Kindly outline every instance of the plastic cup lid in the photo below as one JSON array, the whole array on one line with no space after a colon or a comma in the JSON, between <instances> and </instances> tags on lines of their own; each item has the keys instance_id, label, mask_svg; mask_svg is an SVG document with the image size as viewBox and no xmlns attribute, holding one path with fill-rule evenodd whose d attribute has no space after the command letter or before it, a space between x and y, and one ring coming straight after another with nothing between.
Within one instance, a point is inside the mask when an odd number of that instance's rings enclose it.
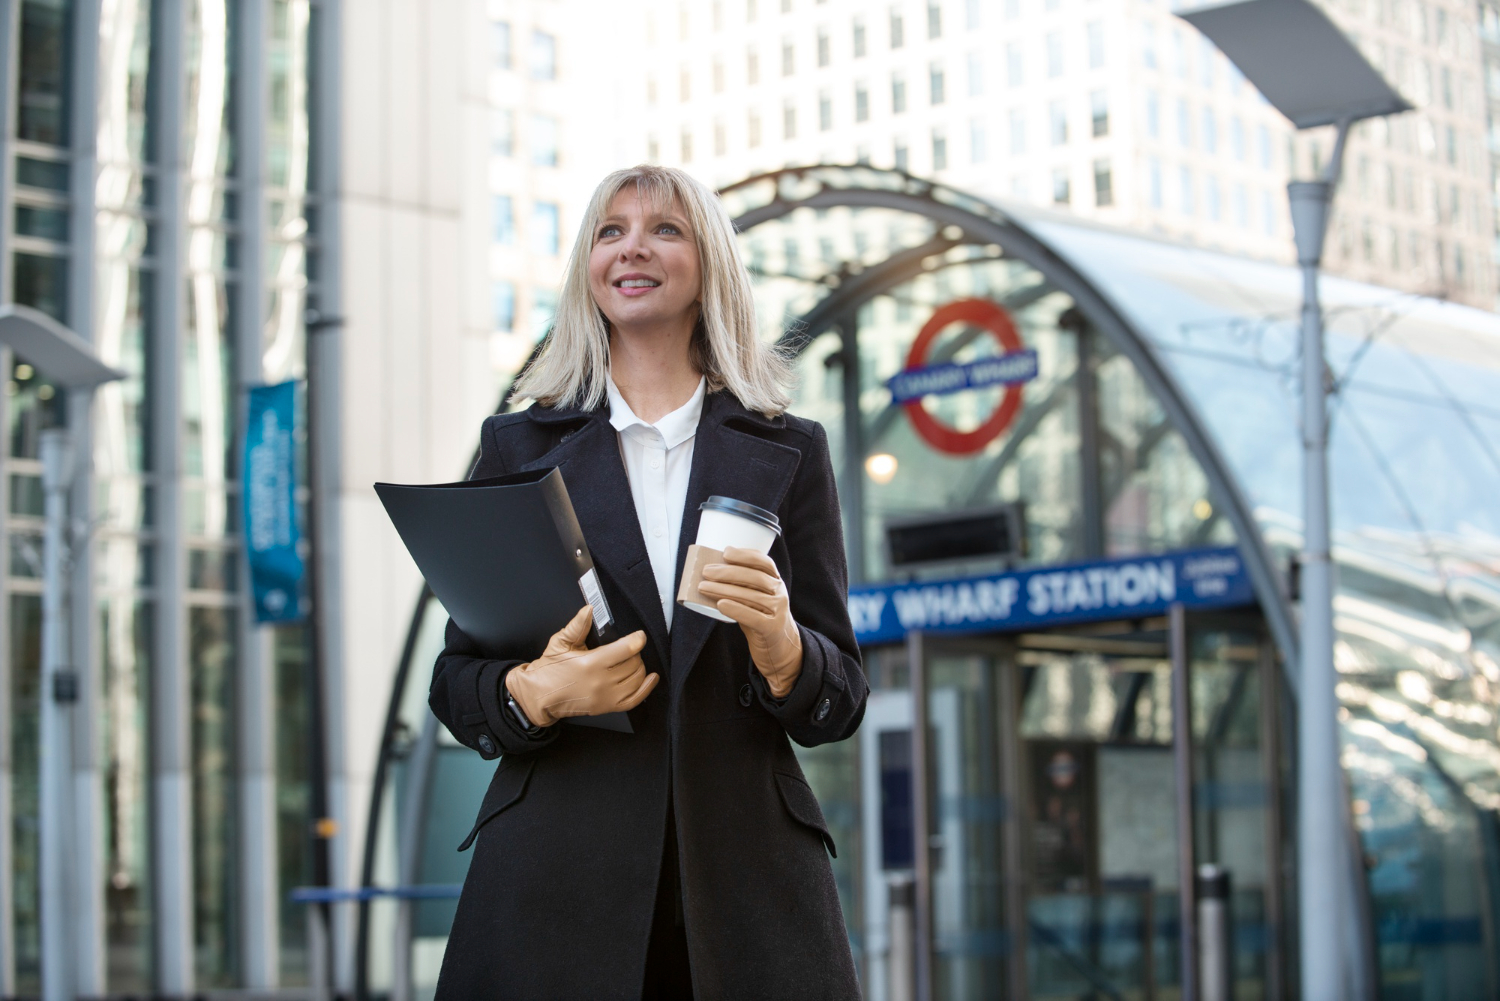
<instances>
[{"instance_id":1,"label":"plastic cup lid","mask_svg":"<svg viewBox=\"0 0 1500 1001\"><path fill-rule=\"evenodd\" d=\"M738 516L755 522L773 530L777 535L781 534L778 517L772 512L749 503L723 496L713 495L700 505L700 510L721 512Z\"/></svg>"}]
</instances>

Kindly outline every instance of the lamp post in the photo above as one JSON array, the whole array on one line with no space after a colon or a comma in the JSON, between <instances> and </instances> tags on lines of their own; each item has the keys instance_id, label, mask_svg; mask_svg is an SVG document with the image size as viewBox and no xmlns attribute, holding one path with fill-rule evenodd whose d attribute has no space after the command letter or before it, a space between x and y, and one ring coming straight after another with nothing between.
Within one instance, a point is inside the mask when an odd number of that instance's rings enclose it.
<instances>
[{"instance_id":1,"label":"lamp post","mask_svg":"<svg viewBox=\"0 0 1500 1001\"><path fill-rule=\"evenodd\" d=\"M1340 773L1333 645L1332 580L1327 452L1326 367L1318 279L1329 214L1339 177L1348 133L1355 121L1409 111L1412 106L1375 70L1336 25L1307 0L1245 0L1180 13L1224 53L1274 107L1300 129L1336 125L1335 147L1326 169L1318 180L1289 182L1288 189L1298 262L1304 283L1301 320L1304 536L1300 577L1301 604L1298 727L1298 866L1301 996L1309 1001L1336 1001L1350 997L1352 985L1341 957L1339 933L1354 916L1346 913L1344 880L1354 877L1347 851L1348 813Z\"/></svg>"},{"instance_id":2,"label":"lamp post","mask_svg":"<svg viewBox=\"0 0 1500 1001\"><path fill-rule=\"evenodd\" d=\"M70 664L66 642L68 609L66 580L67 530L67 497L76 464L70 428L43 430L39 444L44 494L43 582L39 727L39 895L41 902L41 976L44 1001L69 1001L74 995L70 949L94 939L90 930L79 928L73 916L79 888L69 881L70 856L90 848L76 843L68 807L75 707L78 702L80 673ZM69 404L69 413L88 414L87 399L98 385L125 377L122 373L103 364L86 341L50 317L26 306L0 306L0 341L69 394L82 394L84 405Z\"/></svg>"}]
</instances>

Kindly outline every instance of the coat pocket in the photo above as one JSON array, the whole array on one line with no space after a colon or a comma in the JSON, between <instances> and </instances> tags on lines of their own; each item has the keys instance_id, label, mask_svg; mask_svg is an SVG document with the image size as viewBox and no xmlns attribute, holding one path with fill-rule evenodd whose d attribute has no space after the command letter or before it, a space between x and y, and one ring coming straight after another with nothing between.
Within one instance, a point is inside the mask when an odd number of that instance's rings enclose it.
<instances>
[{"instance_id":1,"label":"coat pocket","mask_svg":"<svg viewBox=\"0 0 1500 1001\"><path fill-rule=\"evenodd\" d=\"M798 776L783 772L775 772L775 778L783 804L792 818L819 834L832 857L837 858L836 845L829 831L815 795L805 780Z\"/></svg>"},{"instance_id":2,"label":"coat pocket","mask_svg":"<svg viewBox=\"0 0 1500 1001\"><path fill-rule=\"evenodd\" d=\"M535 756L526 756L521 758L505 757L502 761L484 797L474 826L456 850L462 852L471 847L483 827L497 816L520 800L524 794L527 783L536 763Z\"/></svg>"}]
</instances>

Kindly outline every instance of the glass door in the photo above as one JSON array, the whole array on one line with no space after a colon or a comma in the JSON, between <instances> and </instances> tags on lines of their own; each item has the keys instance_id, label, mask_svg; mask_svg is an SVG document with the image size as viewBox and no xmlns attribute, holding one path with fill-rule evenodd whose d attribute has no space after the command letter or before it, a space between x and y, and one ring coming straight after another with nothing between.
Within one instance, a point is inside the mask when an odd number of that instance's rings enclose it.
<instances>
[{"instance_id":1,"label":"glass door","mask_svg":"<svg viewBox=\"0 0 1500 1001\"><path fill-rule=\"evenodd\" d=\"M894 775L910 774L912 816L926 819L910 837L917 850L898 860L893 885L910 871L911 960L881 972L882 998L967 999L1175 999L1182 996L1181 874L1207 862L1230 873L1226 972L1236 998L1280 999L1281 827L1276 667L1255 621L1190 622L1178 661L1185 666L1191 741L1174 751L1173 655L1165 620L1062 631L954 640L913 634L908 640L911 691L907 720L926 719L926 727L886 738ZM1191 782L1181 785L1176 754L1190 756ZM1184 789L1189 790L1191 826L1177 824ZM1178 851L1183 829L1191 831L1188 859Z\"/></svg>"}]
</instances>

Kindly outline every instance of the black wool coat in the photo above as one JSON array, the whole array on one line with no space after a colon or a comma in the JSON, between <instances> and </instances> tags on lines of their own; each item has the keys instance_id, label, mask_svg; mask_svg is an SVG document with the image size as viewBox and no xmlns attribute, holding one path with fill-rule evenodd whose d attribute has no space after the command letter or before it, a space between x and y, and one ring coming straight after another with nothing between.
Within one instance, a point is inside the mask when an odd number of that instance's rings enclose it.
<instances>
[{"instance_id":1,"label":"black wool coat","mask_svg":"<svg viewBox=\"0 0 1500 1001\"><path fill-rule=\"evenodd\" d=\"M676 824L685 923L695 994L701 1001L857 999L860 993L828 856L836 848L788 738L808 747L850 737L863 717L868 691L847 609L847 574L839 509L825 432L817 423L787 415L770 418L747 410L727 391L707 394L697 432L677 558L678 579L706 497L724 494L777 512L784 532L770 553L786 583L804 647L803 669L787 699L776 701L752 664L742 630L677 606L669 635L609 412L538 407L485 420L475 478L559 466L621 633L645 629L644 663L662 682L631 715L633 735L561 723L530 739L503 704L503 677L518 661L486 658L451 621L430 689L430 707L458 740L487 758L501 758L468 840L474 851L437 986L437 1001L600 1001L640 998L670 802Z\"/></svg>"}]
</instances>

